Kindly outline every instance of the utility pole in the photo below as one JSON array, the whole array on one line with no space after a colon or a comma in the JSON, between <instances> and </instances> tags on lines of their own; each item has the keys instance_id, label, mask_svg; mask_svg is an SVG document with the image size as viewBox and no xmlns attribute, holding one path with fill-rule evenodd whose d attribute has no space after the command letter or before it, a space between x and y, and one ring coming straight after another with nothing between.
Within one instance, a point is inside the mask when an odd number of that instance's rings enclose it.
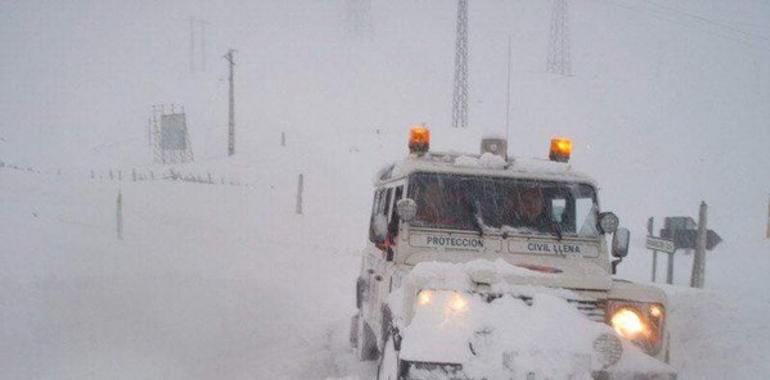
<instances>
[{"instance_id":1,"label":"utility pole","mask_svg":"<svg viewBox=\"0 0 770 380\"><path fill-rule=\"evenodd\" d=\"M201 59L202 71L206 72L206 38L205 29L208 22L205 20L198 20L200 28L200 41Z\"/></svg>"},{"instance_id":2,"label":"utility pole","mask_svg":"<svg viewBox=\"0 0 770 380\"><path fill-rule=\"evenodd\" d=\"M673 284L674 264L674 253L668 253L666 280L667 285L668 284Z\"/></svg>"},{"instance_id":3,"label":"utility pole","mask_svg":"<svg viewBox=\"0 0 770 380\"><path fill-rule=\"evenodd\" d=\"M458 0L456 34L456 45L455 68L453 102L453 116L452 114L453 127L466 127L468 123L468 5L467 0Z\"/></svg>"},{"instance_id":4,"label":"utility pole","mask_svg":"<svg viewBox=\"0 0 770 380\"><path fill-rule=\"evenodd\" d=\"M511 70L511 35L508 35L508 51L507 80L506 103L505 123L506 129L506 142L510 144L510 135L509 120L510 108L510 104Z\"/></svg>"},{"instance_id":5,"label":"utility pole","mask_svg":"<svg viewBox=\"0 0 770 380\"><path fill-rule=\"evenodd\" d=\"M658 251L657 250L653 250L653 257L652 270L651 281L654 283L656 280L657 264L657 255ZM651 217L648 219L647 226L648 236L655 236L653 235L654 227L654 219L655 218Z\"/></svg>"},{"instance_id":6,"label":"utility pole","mask_svg":"<svg viewBox=\"0 0 770 380\"><path fill-rule=\"evenodd\" d=\"M195 72L195 19L191 17L187 20L189 20L190 31L189 52L189 57L190 71L191 73Z\"/></svg>"},{"instance_id":7,"label":"utility pole","mask_svg":"<svg viewBox=\"0 0 770 380\"><path fill-rule=\"evenodd\" d=\"M696 241L695 242L695 253L693 263L691 278L691 287L698 288L703 288L705 280L705 271L706 259L705 255L707 243L707 204L702 201L700 207Z\"/></svg>"},{"instance_id":8,"label":"utility pole","mask_svg":"<svg viewBox=\"0 0 770 380\"><path fill-rule=\"evenodd\" d=\"M233 53L236 51L233 49L229 49L227 54L223 57L229 62L229 110L228 133L228 155L233 156L235 152L235 120L234 97L234 60Z\"/></svg>"},{"instance_id":9,"label":"utility pole","mask_svg":"<svg viewBox=\"0 0 770 380\"><path fill-rule=\"evenodd\" d=\"M571 75L571 62L570 43L568 15L568 0L553 0L553 4L550 29L549 48L546 68L548 72L567 76Z\"/></svg>"},{"instance_id":10,"label":"utility pole","mask_svg":"<svg viewBox=\"0 0 770 380\"><path fill-rule=\"evenodd\" d=\"M767 225L766 238L769 239L770 239L770 194L768 197L768 218Z\"/></svg>"}]
</instances>

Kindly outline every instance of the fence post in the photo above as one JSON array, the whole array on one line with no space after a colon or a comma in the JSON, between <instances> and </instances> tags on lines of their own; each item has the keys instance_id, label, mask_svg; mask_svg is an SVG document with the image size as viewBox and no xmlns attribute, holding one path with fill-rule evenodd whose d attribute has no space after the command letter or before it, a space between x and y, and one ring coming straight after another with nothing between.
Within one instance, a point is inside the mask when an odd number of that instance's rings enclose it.
<instances>
[{"instance_id":1,"label":"fence post","mask_svg":"<svg viewBox=\"0 0 770 380\"><path fill-rule=\"evenodd\" d=\"M302 208L302 204L303 182L303 174L299 174L298 181L298 185L296 203L296 214L301 215L302 215L303 211Z\"/></svg>"},{"instance_id":2,"label":"fence post","mask_svg":"<svg viewBox=\"0 0 770 380\"><path fill-rule=\"evenodd\" d=\"M119 191L116 202L116 224L117 240L123 240L123 226L122 203L122 195L121 191Z\"/></svg>"}]
</instances>

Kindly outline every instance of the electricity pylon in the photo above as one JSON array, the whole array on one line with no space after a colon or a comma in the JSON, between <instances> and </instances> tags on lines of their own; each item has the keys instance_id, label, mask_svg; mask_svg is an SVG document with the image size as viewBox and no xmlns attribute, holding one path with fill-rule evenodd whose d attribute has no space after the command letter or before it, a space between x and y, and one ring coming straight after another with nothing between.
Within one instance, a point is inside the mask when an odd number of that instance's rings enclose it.
<instances>
[{"instance_id":1,"label":"electricity pylon","mask_svg":"<svg viewBox=\"0 0 770 380\"><path fill-rule=\"evenodd\" d=\"M567 76L571 75L571 64L570 41L568 9L568 0L553 0L553 5L551 17L549 48L546 68L548 72Z\"/></svg>"},{"instance_id":2,"label":"electricity pylon","mask_svg":"<svg viewBox=\"0 0 770 380\"><path fill-rule=\"evenodd\" d=\"M453 98L453 110L452 117L453 127L466 127L468 123L468 5L467 0L458 0L456 35L456 44L455 67Z\"/></svg>"}]
</instances>

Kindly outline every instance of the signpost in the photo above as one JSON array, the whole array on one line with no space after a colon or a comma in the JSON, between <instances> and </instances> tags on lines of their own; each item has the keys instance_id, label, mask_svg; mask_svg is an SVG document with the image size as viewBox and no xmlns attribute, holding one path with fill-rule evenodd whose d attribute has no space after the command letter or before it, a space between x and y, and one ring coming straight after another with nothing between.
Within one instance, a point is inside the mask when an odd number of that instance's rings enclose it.
<instances>
[{"instance_id":1,"label":"signpost","mask_svg":"<svg viewBox=\"0 0 770 380\"><path fill-rule=\"evenodd\" d=\"M653 247L653 251L652 276L651 281L654 282L656 281L657 263L657 252ZM650 217L648 220L647 224L647 228L648 236L652 236L653 235L654 225L654 218Z\"/></svg>"},{"instance_id":2,"label":"signpost","mask_svg":"<svg viewBox=\"0 0 770 380\"><path fill-rule=\"evenodd\" d=\"M645 247L653 251L653 267L652 274L654 283L656 279L657 251L666 252L668 256L668 262L666 280L666 284L673 284L674 253L679 249L688 250L697 250L694 259L693 273L691 279L691 286L702 287L704 282L705 266L705 250L711 251L723 240L715 231L706 229L706 207L704 202L701 207L699 218L702 222L700 226L690 217L683 216L675 217L665 217L664 222L664 228L660 230L660 237L653 236L653 218L648 219L648 234Z\"/></svg>"},{"instance_id":3,"label":"signpost","mask_svg":"<svg viewBox=\"0 0 770 380\"><path fill-rule=\"evenodd\" d=\"M695 254L693 260L693 265L691 275L691 287L698 288L703 288L705 281L705 271L706 259L705 254L707 243L707 205L705 202L701 202L699 213L698 228L695 249Z\"/></svg>"},{"instance_id":4,"label":"signpost","mask_svg":"<svg viewBox=\"0 0 770 380\"><path fill-rule=\"evenodd\" d=\"M674 241L656 237L650 236L646 236L646 248L656 251L660 251L668 253L675 253L676 249Z\"/></svg>"}]
</instances>

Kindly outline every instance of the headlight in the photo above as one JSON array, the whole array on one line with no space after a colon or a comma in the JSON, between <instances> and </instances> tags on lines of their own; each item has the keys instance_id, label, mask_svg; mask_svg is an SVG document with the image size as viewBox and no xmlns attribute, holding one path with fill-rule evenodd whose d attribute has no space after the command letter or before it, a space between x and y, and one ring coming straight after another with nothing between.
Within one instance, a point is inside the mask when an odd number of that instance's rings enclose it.
<instances>
[{"instance_id":1,"label":"headlight","mask_svg":"<svg viewBox=\"0 0 770 380\"><path fill-rule=\"evenodd\" d=\"M458 313L467 310L468 306L468 302L467 297L459 293L454 292L449 298L448 302L448 306L451 311Z\"/></svg>"},{"instance_id":2,"label":"headlight","mask_svg":"<svg viewBox=\"0 0 770 380\"><path fill-rule=\"evenodd\" d=\"M644 303L639 303L620 301L610 301L608 308L607 321L619 335L631 341L640 347L650 355L655 355L660 351L662 344L662 338L665 315L665 311L662 305L658 304Z\"/></svg>"},{"instance_id":3,"label":"headlight","mask_svg":"<svg viewBox=\"0 0 770 380\"><path fill-rule=\"evenodd\" d=\"M629 308L624 307L614 313L611 319L611 325L619 335L632 340L638 337L639 335L644 333L646 328L643 323L639 313Z\"/></svg>"},{"instance_id":4,"label":"headlight","mask_svg":"<svg viewBox=\"0 0 770 380\"><path fill-rule=\"evenodd\" d=\"M469 299L467 295L459 292L449 291L438 291L427 289L420 291L417 295L416 300L417 306L440 305L444 305L445 311L453 313L460 313L466 311L468 308Z\"/></svg>"},{"instance_id":5,"label":"headlight","mask_svg":"<svg viewBox=\"0 0 770 380\"><path fill-rule=\"evenodd\" d=\"M426 305L430 304L433 300L434 296L433 291L429 290L423 290L418 293L417 300L418 305Z\"/></svg>"}]
</instances>

